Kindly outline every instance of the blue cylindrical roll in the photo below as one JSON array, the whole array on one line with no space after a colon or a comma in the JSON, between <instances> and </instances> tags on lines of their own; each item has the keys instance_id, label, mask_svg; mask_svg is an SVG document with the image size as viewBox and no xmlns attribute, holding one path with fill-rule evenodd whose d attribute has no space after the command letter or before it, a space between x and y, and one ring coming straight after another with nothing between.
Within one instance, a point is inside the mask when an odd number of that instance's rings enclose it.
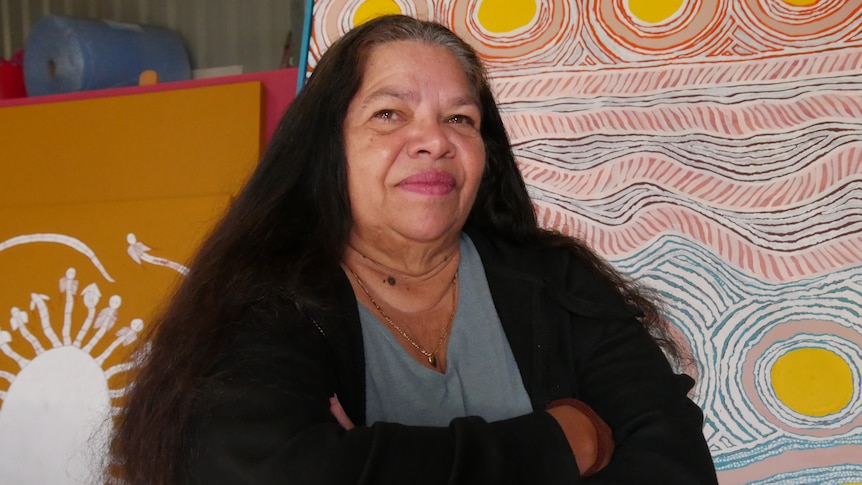
<instances>
[{"instance_id":1,"label":"blue cylindrical roll","mask_svg":"<svg viewBox=\"0 0 862 485\"><path fill-rule=\"evenodd\" d=\"M181 38L176 32L164 28L51 15L40 19L29 32L24 49L24 75L27 91L30 96L65 93L98 89L136 85L141 73L146 70L157 71L160 82L165 82L191 79L189 59Z\"/></svg>"}]
</instances>

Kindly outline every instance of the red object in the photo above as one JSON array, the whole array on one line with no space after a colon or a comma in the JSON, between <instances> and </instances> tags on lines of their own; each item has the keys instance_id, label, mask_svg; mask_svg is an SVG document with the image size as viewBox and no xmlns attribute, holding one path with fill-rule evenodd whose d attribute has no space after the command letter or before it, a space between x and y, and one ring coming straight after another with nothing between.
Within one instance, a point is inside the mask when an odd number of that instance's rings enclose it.
<instances>
[{"instance_id":1,"label":"red object","mask_svg":"<svg viewBox=\"0 0 862 485\"><path fill-rule=\"evenodd\" d=\"M0 57L0 99L5 99L25 97L27 95L24 82L23 65L23 52L19 50L8 61Z\"/></svg>"}]
</instances>

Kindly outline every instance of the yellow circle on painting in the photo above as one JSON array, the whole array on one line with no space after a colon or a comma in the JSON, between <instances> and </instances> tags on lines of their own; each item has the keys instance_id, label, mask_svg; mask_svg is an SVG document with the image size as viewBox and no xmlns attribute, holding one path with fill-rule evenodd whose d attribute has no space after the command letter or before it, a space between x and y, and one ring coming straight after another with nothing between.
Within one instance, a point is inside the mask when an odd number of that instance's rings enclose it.
<instances>
[{"instance_id":1,"label":"yellow circle on painting","mask_svg":"<svg viewBox=\"0 0 862 485\"><path fill-rule=\"evenodd\" d=\"M630 13L645 23L660 23L668 19L679 10L683 3L683 0L629 0L628 3Z\"/></svg>"},{"instance_id":2,"label":"yellow circle on painting","mask_svg":"<svg viewBox=\"0 0 862 485\"><path fill-rule=\"evenodd\" d=\"M817 3L818 0L783 0L784 2L794 6L810 6L816 3ZM852 484L847 484L850 485L854 485Z\"/></svg>"},{"instance_id":3,"label":"yellow circle on painting","mask_svg":"<svg viewBox=\"0 0 862 485\"><path fill-rule=\"evenodd\" d=\"M494 33L506 33L528 25L535 15L537 10L536 0L483 0L479 6L477 15L479 23L487 30Z\"/></svg>"},{"instance_id":4,"label":"yellow circle on painting","mask_svg":"<svg viewBox=\"0 0 862 485\"><path fill-rule=\"evenodd\" d=\"M772 384L778 398L791 409L801 414L819 417L838 412L850 402L853 392L853 378L850 366L844 359L829 350L818 348L800 348L788 352L777 359L771 370Z\"/></svg>"},{"instance_id":5,"label":"yellow circle on painting","mask_svg":"<svg viewBox=\"0 0 862 485\"><path fill-rule=\"evenodd\" d=\"M396 14L402 14L401 9L394 0L365 0L357 9L354 15L353 24L357 26L375 18L385 15Z\"/></svg>"}]
</instances>

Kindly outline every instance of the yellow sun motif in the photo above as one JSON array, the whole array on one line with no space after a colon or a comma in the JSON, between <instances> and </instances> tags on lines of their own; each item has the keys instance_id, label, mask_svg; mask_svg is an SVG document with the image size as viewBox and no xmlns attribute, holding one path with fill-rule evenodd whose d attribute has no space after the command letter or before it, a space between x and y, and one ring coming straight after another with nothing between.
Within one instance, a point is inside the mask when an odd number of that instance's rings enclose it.
<instances>
[{"instance_id":1,"label":"yellow sun motif","mask_svg":"<svg viewBox=\"0 0 862 485\"><path fill-rule=\"evenodd\" d=\"M777 359L771 370L772 384L778 398L793 411L809 416L821 417L838 412L851 401L853 393L853 378L851 368L844 359L830 350L818 348L800 348L790 351Z\"/></svg>"},{"instance_id":2,"label":"yellow sun motif","mask_svg":"<svg viewBox=\"0 0 862 485\"><path fill-rule=\"evenodd\" d=\"M394 0L367 0L359 6L354 14L353 23L356 26L360 25L379 16L394 14L399 14L403 13L401 9Z\"/></svg>"},{"instance_id":3,"label":"yellow sun motif","mask_svg":"<svg viewBox=\"0 0 862 485\"><path fill-rule=\"evenodd\" d=\"M629 10L633 16L644 22L654 24L660 23L672 17L683 5L683 0L628 0L628 6Z\"/></svg>"},{"instance_id":4,"label":"yellow sun motif","mask_svg":"<svg viewBox=\"0 0 862 485\"><path fill-rule=\"evenodd\" d=\"M798 6L805 7L813 5L819 1L817 0L782 0L786 3L794 6ZM852 485L854 484L849 484Z\"/></svg>"},{"instance_id":5,"label":"yellow sun motif","mask_svg":"<svg viewBox=\"0 0 862 485\"><path fill-rule=\"evenodd\" d=\"M483 0L479 6L478 12L477 16L480 24L487 30L494 33L507 33L523 27L529 24L533 19L537 10L537 6L535 0Z\"/></svg>"}]
</instances>

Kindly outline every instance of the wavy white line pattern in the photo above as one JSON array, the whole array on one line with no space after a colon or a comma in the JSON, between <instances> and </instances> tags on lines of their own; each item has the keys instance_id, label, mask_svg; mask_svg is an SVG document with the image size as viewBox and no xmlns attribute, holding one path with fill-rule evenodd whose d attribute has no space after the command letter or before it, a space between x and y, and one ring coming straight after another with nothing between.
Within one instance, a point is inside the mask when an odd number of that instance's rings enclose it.
<instances>
[{"instance_id":1,"label":"wavy white line pattern","mask_svg":"<svg viewBox=\"0 0 862 485\"><path fill-rule=\"evenodd\" d=\"M397 0L403 12L441 21L471 42L486 62L518 160L542 224L583 238L622 269L660 290L667 303L668 314L697 360L695 398L706 412L705 432L723 483L790 484L845 484L862 478L862 191L862 1L822 0L800 7L782 0L688 0L668 19L654 24L640 20L625 0L538 1L536 18L510 33L496 34L484 28L476 13L482 0ZM823 348L841 357L852 370L854 391L849 404L821 419L794 412L774 394L769 372L776 359L795 348ZM352 25L351 12L361 1L317 0L310 68L326 46Z\"/></svg>"}]
</instances>

